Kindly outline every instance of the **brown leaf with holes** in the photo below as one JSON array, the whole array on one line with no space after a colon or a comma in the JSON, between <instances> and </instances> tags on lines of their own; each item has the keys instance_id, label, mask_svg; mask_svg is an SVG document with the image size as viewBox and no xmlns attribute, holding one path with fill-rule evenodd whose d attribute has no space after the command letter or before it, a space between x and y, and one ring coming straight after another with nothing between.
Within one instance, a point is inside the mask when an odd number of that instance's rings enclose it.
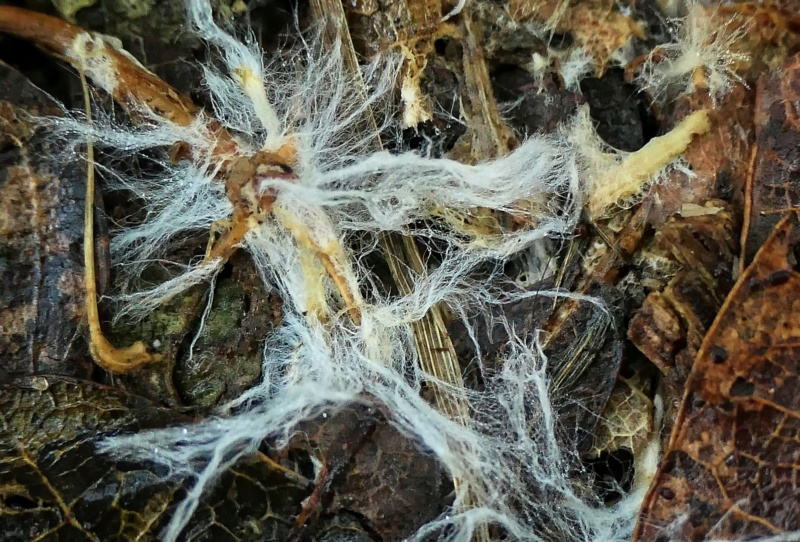
<instances>
[{"instance_id":1,"label":"brown leaf with holes","mask_svg":"<svg viewBox=\"0 0 800 542\"><path fill-rule=\"evenodd\" d=\"M797 259L800 254L800 219L794 212L780 221L752 263L739 279L705 338L686 386L686 390L668 449L646 498L634 537L636 541L695 541L711 539L741 540L800 529L799 471L800 467L800 272Z\"/></svg>"}]
</instances>

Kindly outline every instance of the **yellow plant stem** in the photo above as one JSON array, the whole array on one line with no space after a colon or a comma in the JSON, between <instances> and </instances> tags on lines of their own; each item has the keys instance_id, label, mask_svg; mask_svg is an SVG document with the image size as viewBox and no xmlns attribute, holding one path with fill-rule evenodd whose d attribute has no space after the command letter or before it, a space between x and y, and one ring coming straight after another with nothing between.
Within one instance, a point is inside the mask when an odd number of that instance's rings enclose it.
<instances>
[{"instance_id":1,"label":"yellow plant stem","mask_svg":"<svg viewBox=\"0 0 800 542\"><path fill-rule=\"evenodd\" d=\"M321 246L313 237L305 224L298 220L290 212L276 205L273 209L274 215L280 222L294 237L298 245L312 252L322 264L328 274L334 283L341 297L345 307L355 325L361 325L361 308L363 301L357 289L351 285L352 281L348 279L349 263L343 249L337 240L332 240L325 246Z\"/></svg>"},{"instance_id":2,"label":"yellow plant stem","mask_svg":"<svg viewBox=\"0 0 800 542\"><path fill-rule=\"evenodd\" d=\"M87 142L87 176L84 225L85 302L88 320L90 340L90 352L95 362L102 368L112 373L126 373L136 370L145 365L162 360L161 356L150 353L143 341L137 341L133 345L123 348L116 348L104 336L99 319L94 247L94 201L95 197L94 148L90 138ZM87 122L91 124L91 105L85 75L81 71L81 78L85 99Z\"/></svg>"},{"instance_id":3,"label":"yellow plant stem","mask_svg":"<svg viewBox=\"0 0 800 542\"><path fill-rule=\"evenodd\" d=\"M708 109L696 111L685 118L667 134L654 138L639 150L630 154L619 164L595 180L588 198L588 210L591 217L600 218L618 203L639 193L645 185L650 180L662 169L684 152L695 136L707 133L711 127Z\"/></svg>"}]
</instances>

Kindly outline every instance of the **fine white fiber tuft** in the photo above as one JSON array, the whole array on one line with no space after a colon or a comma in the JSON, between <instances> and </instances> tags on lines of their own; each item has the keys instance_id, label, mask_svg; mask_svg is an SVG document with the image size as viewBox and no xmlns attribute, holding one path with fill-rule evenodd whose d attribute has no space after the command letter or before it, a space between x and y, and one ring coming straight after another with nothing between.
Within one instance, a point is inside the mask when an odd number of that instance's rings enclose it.
<instances>
[{"instance_id":1,"label":"fine white fiber tuft","mask_svg":"<svg viewBox=\"0 0 800 542\"><path fill-rule=\"evenodd\" d=\"M167 467L172 476L192 481L162 538L174 542L188 524L204 493L227 467L255 451L264 438L285 444L302 421L368 396L384 406L398 430L424 444L459 483L452 508L416 533L415 541L437 532L447 540L467 541L485 524L497 524L518 540L626 540L632 531L641 494L607 508L579 481L580 459L559 445L560 431L546 369L549 364L535 330L516 330L502 315L503 306L535 296L589 298L561 291L533 291L510 280L494 282L482 272L519 257L532 275L547 276L549 269L548 239L572 234L585 198L585 172L608 163L608 156L583 156L565 134L531 136L512 153L493 162L469 166L450 159L375 151L375 140L396 128L402 116L391 110L402 58L383 58L351 75L340 46L323 41L320 34L306 34L294 48L266 60L250 35L242 42L216 25L207 0L189 0L189 15L195 29L224 63L224 67L204 66L214 117L236 137L241 156L291 146L296 152L295 179L265 177L257 189L276 194L274 211L251 228L241 244L251 255L267 288L275 289L285 303L281 326L265 339L262 382L222 408L217 417L194 425L106 439L99 449L119 457L150 460ZM104 174L114 187L132 192L143 204L143 217L118 231L113 241L114 261L132 277L168 254L168 247L190 234L198 235L231 218L232 206L217 175L220 167L216 136L202 120L185 127L154 117L139 127L121 125L109 117L99 118L90 129L78 117L55 123L59 130L91 138L110 153L133 154L155 162L158 173L134 176L108 170ZM441 381L421 368L411 326L440 304L459 316L500 314L494 323L511 336L502 365L494 373L475 360L487 386L479 392ZM435 265L412 278L411 292L390 298L380 287L363 259L383 235L397 232L445 247ZM118 298L123 315L142 317L171 296L200 281L212 279L221 262L195 259L164 264L174 278L148 289L136 289L137 280ZM448 418L419 395L423 385L430 385L477 415L466 423ZM168 159L167 150L185 142L192 153L176 164ZM486 210L513 218L509 223L484 220ZM477 332L469 325L467 331L479 348Z\"/></svg>"},{"instance_id":2,"label":"fine white fiber tuft","mask_svg":"<svg viewBox=\"0 0 800 542\"><path fill-rule=\"evenodd\" d=\"M737 50L736 46L746 35L747 25L739 24L736 19L721 21L715 9L704 7L699 1L691 1L687 7L687 16L670 20L676 41L659 46L651 52L642 68L639 80L641 87L649 90L655 98L670 97L675 92L691 91L698 82L698 77L704 78L710 96L716 100L728 93L736 82L745 83L737 73L737 65L747 61L748 55Z\"/></svg>"},{"instance_id":3,"label":"fine white fiber tuft","mask_svg":"<svg viewBox=\"0 0 800 542\"><path fill-rule=\"evenodd\" d=\"M594 73L594 57L586 50L582 48L574 48L569 53L561 62L560 68L560 72L565 88L569 90L580 91L580 81Z\"/></svg>"}]
</instances>

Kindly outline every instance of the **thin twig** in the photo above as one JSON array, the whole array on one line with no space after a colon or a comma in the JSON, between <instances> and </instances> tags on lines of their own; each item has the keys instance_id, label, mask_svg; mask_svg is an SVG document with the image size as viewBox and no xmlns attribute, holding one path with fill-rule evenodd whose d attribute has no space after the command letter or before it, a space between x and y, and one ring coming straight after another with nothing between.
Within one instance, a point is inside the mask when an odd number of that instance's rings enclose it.
<instances>
[{"instance_id":1,"label":"thin twig","mask_svg":"<svg viewBox=\"0 0 800 542\"><path fill-rule=\"evenodd\" d=\"M138 369L144 365L160 361L162 356L148 352L145 342L139 341L125 348L116 348L104 336L99 319L94 246L94 208L95 194L94 149L91 136L87 140L87 175L85 205L84 228L85 302L88 320L90 338L89 345L91 354L96 363L105 370L115 373L127 373ZM87 123L91 124L91 103L88 85L84 73L80 71L80 76L84 95Z\"/></svg>"}]
</instances>

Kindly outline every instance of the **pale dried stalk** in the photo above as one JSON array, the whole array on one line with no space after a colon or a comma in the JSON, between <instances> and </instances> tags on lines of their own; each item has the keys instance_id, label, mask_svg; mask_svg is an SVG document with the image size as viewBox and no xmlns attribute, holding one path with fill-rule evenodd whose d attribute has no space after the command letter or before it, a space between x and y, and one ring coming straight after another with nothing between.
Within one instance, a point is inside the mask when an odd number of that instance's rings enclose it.
<instances>
[{"instance_id":1,"label":"pale dried stalk","mask_svg":"<svg viewBox=\"0 0 800 542\"><path fill-rule=\"evenodd\" d=\"M441 306L434 306L418 321L412 322L412 333L421 368L427 373L459 390L465 387L460 367L451 338L447 332ZM411 270L420 277L426 272L419 250L412 237L392 234L380 234L379 244L401 295L410 295L413 290L413 282L410 274ZM360 81L357 58L347 26L341 2L334 0L311 0L312 12L316 20L327 20L326 29L327 39L341 41L345 63L354 76L354 80ZM452 393L444 392L434 385L432 389L438 409L451 419L466 427L471 423L466 397L454 397ZM487 525L480 525L473 538L478 542L490 541ZM481 505L467 486L466 506ZM377 122L368 112L366 122L375 127ZM382 143L376 135L375 150L382 149ZM457 487L463 484L462 480L454 479L453 483ZM362 85L361 92L366 97L367 91Z\"/></svg>"},{"instance_id":2,"label":"pale dried stalk","mask_svg":"<svg viewBox=\"0 0 800 542\"><path fill-rule=\"evenodd\" d=\"M437 308L428 312L421 321L413 323L414 338L422 369L457 388L465 388L460 368L451 339L447 333L441 309ZM413 282L409 273L409 268L419 275L424 274L425 270L419 250L411 237L397 235L381 235L380 243L394 280L401 294L407 295L413 292ZM313 0L311 4L315 20L327 19L326 36L328 40L337 40L342 43L343 57L355 80L360 80L356 55L345 21L345 15L340 2L328 0ZM434 395L441 410L462 423L468 423L469 418L466 400L457 401L434 388ZM382 147L382 142L376 136L375 147L377 151ZM376 127L375 118L369 118L364 121ZM366 98L367 92L364 88L362 92Z\"/></svg>"},{"instance_id":3,"label":"pale dried stalk","mask_svg":"<svg viewBox=\"0 0 800 542\"><path fill-rule=\"evenodd\" d=\"M635 196L662 169L682 154L695 137L707 133L711 127L708 110L704 109L694 112L685 118L668 133L650 140L645 146L629 155L620 163L594 180L588 195L588 212L592 218L601 218L611 209L625 199Z\"/></svg>"},{"instance_id":4,"label":"pale dried stalk","mask_svg":"<svg viewBox=\"0 0 800 542\"><path fill-rule=\"evenodd\" d=\"M480 30L472 20L468 7L461 12L464 45L462 65L464 69L465 85L469 98L469 124L472 128L472 158L477 161L497 158L508 154L516 144L516 138L501 117L490 81L489 72L480 43Z\"/></svg>"}]
</instances>

